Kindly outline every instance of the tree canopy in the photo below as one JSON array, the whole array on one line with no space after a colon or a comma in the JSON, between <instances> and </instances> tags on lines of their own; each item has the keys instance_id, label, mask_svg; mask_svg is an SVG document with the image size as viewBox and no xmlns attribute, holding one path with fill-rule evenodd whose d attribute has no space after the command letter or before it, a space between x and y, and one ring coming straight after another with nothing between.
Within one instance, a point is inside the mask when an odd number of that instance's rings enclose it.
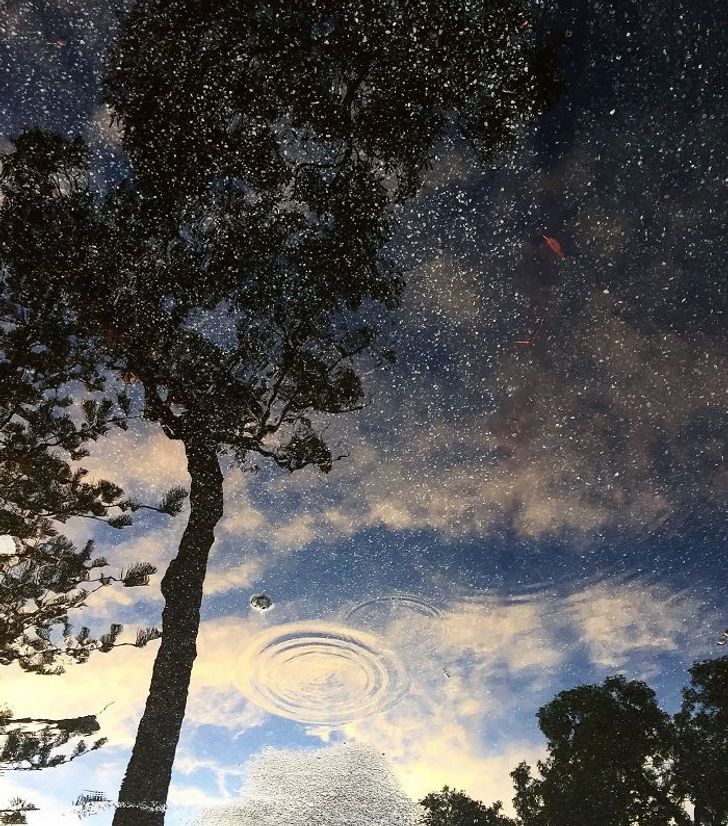
<instances>
[{"instance_id":1,"label":"tree canopy","mask_svg":"<svg viewBox=\"0 0 728 826\"><path fill-rule=\"evenodd\" d=\"M541 778L531 778L528 767L523 764L514 771L517 810L525 821L548 826L568 822L580 826L595 826L607 823L611 826L629 826L636 823L654 826L689 822L674 793L671 780L670 763L673 741L670 717L656 703L654 691L644 683L619 677L610 677L601 685L586 685L563 692L538 712L539 725L548 742L548 758L538 764Z\"/></svg>"},{"instance_id":2,"label":"tree canopy","mask_svg":"<svg viewBox=\"0 0 728 826\"><path fill-rule=\"evenodd\" d=\"M539 725L547 740L548 758L538 764L539 776L532 776L530 767L523 762L512 773L516 792L514 804L523 826L549 826L567 823L577 826L612 826L690 824L697 826L724 826L728 821L725 786L728 752L728 656L696 663L691 670L691 685L684 690L682 709L673 718L658 707L653 690L642 681L628 681L622 676L608 678L602 685L585 685L563 692L538 712ZM691 821L684 803L691 802L695 811Z\"/></svg>"},{"instance_id":3,"label":"tree canopy","mask_svg":"<svg viewBox=\"0 0 728 826\"><path fill-rule=\"evenodd\" d=\"M515 821L501 814L501 803L488 806L448 787L419 801L425 810L421 822L426 826L511 826L723 826L728 826L728 799L725 791L728 760L728 656L694 663L690 670L691 684L683 690L682 708L672 717L658 707L653 690L646 683L617 676L607 678L601 685L583 685L564 691L539 710L537 719L547 742L548 757L538 763L536 776L525 761L513 769ZM686 804L693 804L692 818Z\"/></svg>"},{"instance_id":4,"label":"tree canopy","mask_svg":"<svg viewBox=\"0 0 728 826\"><path fill-rule=\"evenodd\" d=\"M21 277L31 261L50 253L65 259L70 251L55 243L68 216L53 212L51 205L67 170L62 160L79 158L82 145L33 131L18 139L15 154L5 158L0 169L0 188L15 195L0 202L0 224L9 231L0 238L0 259L13 262L0 276L0 564L0 664L19 663L22 668L43 673L57 672L64 656L82 662L93 648L109 648L113 633L100 640L91 639L87 628L72 638L68 612L82 606L91 591L118 581L127 587L146 584L155 568L147 563L133 561L122 571L110 574L105 558L95 553L92 540L79 550L62 532L63 524L78 516L119 529L131 523L131 514L143 507L178 514L186 494L181 490L170 491L158 506L145 505L129 497L112 481L90 478L82 463L93 443L114 428L128 428L130 400L124 393L104 393L107 382L106 362L82 339L70 313L44 314L35 294L50 291L50 287ZM48 235L47 248L23 247L24 233L41 218ZM21 196L34 192L34 202Z\"/></svg>"},{"instance_id":5,"label":"tree canopy","mask_svg":"<svg viewBox=\"0 0 728 826\"><path fill-rule=\"evenodd\" d=\"M111 571L105 558L95 552L92 539L79 549L62 532L68 519L85 518L119 529L131 523L131 514L144 506L176 515L186 495L180 490L170 491L159 506L148 506L126 496L119 486L105 479L92 479L82 464L91 444L115 427L128 427L126 398L106 396L104 366L79 338L70 318L57 317L50 321L27 305L21 284L9 285L5 270L0 275L0 665L16 664L25 670L46 676L61 673L67 664L85 662L93 651L110 651L123 628L116 623L105 633L95 637L89 627L73 628L72 618L93 592L117 582L126 587L145 585L156 569L146 562L132 561L120 570ZM42 769L63 763L105 742L97 737L90 746L84 738L100 728L93 714L69 720L16 718L8 708L0 710L0 768ZM32 186L31 176L45 163L53 167L55 150L64 142L32 133L19 140L20 156L36 154L39 164L24 167L7 158L0 169L0 187L13 175L19 188ZM139 629L135 643L140 646L159 635L156 629ZM0 222L5 223L11 202L0 202ZM72 751L60 751L70 742L74 743ZM2 237L0 247L4 249L9 239Z\"/></svg>"},{"instance_id":6,"label":"tree canopy","mask_svg":"<svg viewBox=\"0 0 728 826\"><path fill-rule=\"evenodd\" d=\"M502 805L500 801L488 806L467 796L464 792L458 791L445 786L440 792L429 794L419 802L426 811L421 819L422 826L516 826L516 821L502 814Z\"/></svg>"},{"instance_id":7,"label":"tree canopy","mask_svg":"<svg viewBox=\"0 0 728 826\"><path fill-rule=\"evenodd\" d=\"M694 804L696 826L721 826L728 823L728 656L696 663L690 668L691 683L683 692L683 704L675 719L677 731L675 770L678 786L684 796Z\"/></svg>"}]
</instances>

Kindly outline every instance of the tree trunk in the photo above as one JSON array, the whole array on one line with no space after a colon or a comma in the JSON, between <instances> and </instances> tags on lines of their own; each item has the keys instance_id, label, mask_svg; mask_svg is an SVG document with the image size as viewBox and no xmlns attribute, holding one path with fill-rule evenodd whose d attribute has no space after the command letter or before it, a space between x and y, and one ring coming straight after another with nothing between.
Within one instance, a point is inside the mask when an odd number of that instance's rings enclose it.
<instances>
[{"instance_id":1,"label":"tree trunk","mask_svg":"<svg viewBox=\"0 0 728 826\"><path fill-rule=\"evenodd\" d=\"M209 444L185 443L189 471L191 477L190 514L176 557L170 564L163 578L161 589L165 602L162 618L161 644L154 664L147 702L139 726L133 750L119 793L119 803L112 826L162 826L175 753L185 712L191 674L196 655L196 641L199 625L203 586L209 552L214 540L214 529L223 512L223 479L215 447Z\"/></svg>"}]
</instances>

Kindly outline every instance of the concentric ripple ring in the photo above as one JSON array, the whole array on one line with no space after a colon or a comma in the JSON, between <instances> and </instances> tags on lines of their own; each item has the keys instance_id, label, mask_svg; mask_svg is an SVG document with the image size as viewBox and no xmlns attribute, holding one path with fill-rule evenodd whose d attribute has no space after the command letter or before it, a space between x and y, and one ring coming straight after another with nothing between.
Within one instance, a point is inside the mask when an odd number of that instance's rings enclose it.
<instances>
[{"instance_id":1,"label":"concentric ripple ring","mask_svg":"<svg viewBox=\"0 0 728 826\"><path fill-rule=\"evenodd\" d=\"M272 713L307 724L334 725L350 722L388 709L400 699L407 690L406 673L395 655L387 649L375 635L323 622L300 622L272 627L254 638L241 654L236 664L234 677L237 686L250 701Z\"/></svg>"},{"instance_id":2,"label":"concentric ripple ring","mask_svg":"<svg viewBox=\"0 0 728 826\"><path fill-rule=\"evenodd\" d=\"M436 619L441 616L441 610L415 594L397 592L389 594L382 594L359 603L351 608L344 617L345 622L357 621L374 612L391 611L402 608L413 612L424 617Z\"/></svg>"}]
</instances>

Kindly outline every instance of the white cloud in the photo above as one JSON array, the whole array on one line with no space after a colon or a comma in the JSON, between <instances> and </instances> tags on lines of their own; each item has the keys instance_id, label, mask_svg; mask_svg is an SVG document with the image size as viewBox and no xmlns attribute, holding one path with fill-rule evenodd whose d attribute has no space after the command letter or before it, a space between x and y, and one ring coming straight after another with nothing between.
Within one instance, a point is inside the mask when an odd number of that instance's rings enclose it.
<instances>
[{"instance_id":1,"label":"white cloud","mask_svg":"<svg viewBox=\"0 0 728 826\"><path fill-rule=\"evenodd\" d=\"M108 737L111 745L132 746L147 694L152 665L159 643L154 641L142 649L122 647L105 654L96 654L87 664L70 666L65 674L45 677L27 673L14 666L6 666L3 678L1 701L11 708L17 716L48 717L72 717L101 712L105 705L110 704L99 716L100 736ZM249 620L222 620L203 623L198 640L198 654L191 683L186 722L190 725L216 725L241 731L259 724L263 716L258 709L249 706L234 685L229 660L251 634L256 625L257 615Z\"/></svg>"},{"instance_id":2,"label":"white cloud","mask_svg":"<svg viewBox=\"0 0 728 826\"><path fill-rule=\"evenodd\" d=\"M261 574L267 565L262 557L253 557L235 565L222 564L217 566L212 562L206 576L204 587L204 593L209 596L225 593L230 591L248 588Z\"/></svg>"},{"instance_id":3,"label":"white cloud","mask_svg":"<svg viewBox=\"0 0 728 826\"><path fill-rule=\"evenodd\" d=\"M567 608L579 637L587 648L592 663L598 667L621 668L629 663L634 654L651 652L655 654L683 648L694 618L702 613L700 605L695 598L685 593L673 592L662 586L650 586L638 581L632 584L616 588L606 583L586 588L567 601Z\"/></svg>"},{"instance_id":4,"label":"white cloud","mask_svg":"<svg viewBox=\"0 0 728 826\"><path fill-rule=\"evenodd\" d=\"M93 444L90 456L83 460L83 465L89 470L92 477L109 479L122 487L127 494L142 494L159 496L171 487L180 486L188 487L189 481L185 454L181 442L167 438L156 425L144 423L125 431L117 430Z\"/></svg>"}]
</instances>

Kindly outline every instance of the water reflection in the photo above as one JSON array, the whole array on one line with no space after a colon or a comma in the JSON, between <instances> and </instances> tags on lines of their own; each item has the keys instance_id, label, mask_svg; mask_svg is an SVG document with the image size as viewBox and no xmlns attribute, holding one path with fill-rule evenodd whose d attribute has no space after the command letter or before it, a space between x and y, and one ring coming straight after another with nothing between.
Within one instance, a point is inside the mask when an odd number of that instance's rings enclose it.
<instances>
[{"instance_id":1,"label":"water reflection","mask_svg":"<svg viewBox=\"0 0 728 826\"><path fill-rule=\"evenodd\" d=\"M390 623L399 616L406 616L411 612L421 617L434 618L441 616L441 609L420 596L406 593L394 593L392 594L382 594L361 602L349 609L344 616L345 622L370 628Z\"/></svg>"},{"instance_id":2,"label":"water reflection","mask_svg":"<svg viewBox=\"0 0 728 826\"><path fill-rule=\"evenodd\" d=\"M105 398L55 397L44 422L49 430L71 431L75 445L52 440L33 445L36 455L48 457L51 446L64 446L74 462L87 456L85 443L141 419L183 447L190 483L189 520L162 582L162 629L139 632L138 645L161 638L144 713L120 793L115 826L163 823L156 811L165 805L194 662L208 558L225 508L223 455L236 467L256 471L264 462L292 472L312 466L327 474L340 456L326 437L326 418L362 410L364 369L393 361L380 336L386 313L398 306L405 278L389 247L399 207L417 194L435 145L457 133L483 161L512 142L527 122L552 103L558 83L548 35L523 31L520 4L459 3L445 10L437 1L377 7L254 3L244 8L228 2L209 15L193 0L138 0L129 10L106 68L105 96L119 127L120 147L130 167L123 181L97 180L88 143L32 127L17 136L2 165L2 266L9 341L23 336L29 318L35 329L30 349L70 354L51 390L85 379L85 391ZM336 655L320 639L300 658L316 662L310 717L323 700L334 701L337 685L355 681L362 700L332 716L344 718L389 689L390 670L370 654L360 675L326 669L333 657L354 663L351 645ZM105 481L97 491L103 502L85 499L70 514L105 517L109 499L123 514L107 520L110 527L124 528L142 505ZM283 685L268 698L294 715L303 701L280 672L281 647L264 647L270 671ZM84 426L65 425L58 411L74 402L86 420ZM28 441L38 436L26 410L16 403L7 420L18 414ZM121 623L114 623L97 648L103 652L120 645ZM178 488L157 510L179 510L184 496ZM53 656L46 623L37 643L45 657ZM38 372L28 382L39 407L43 389L32 386L45 365L32 363ZM134 568L138 584L146 584L156 567ZM68 638L66 617L58 615L52 625ZM62 466L73 492L73 470ZM63 522L67 509L49 512ZM7 369L19 372L12 354ZM73 358L87 367L82 377ZM80 588L76 608L88 594Z\"/></svg>"},{"instance_id":3,"label":"water reflection","mask_svg":"<svg viewBox=\"0 0 728 826\"><path fill-rule=\"evenodd\" d=\"M168 826L190 811L237 797L249 771L249 799L220 814L234 822L311 822L311 809L278 804L271 786L328 800L322 816L339 825L339 764L357 780L355 822L396 807L387 770L412 801L449 783L489 802L514 795L509 772L523 760L534 766L558 740L537 725L538 709L565 710L559 724L578 710L589 728L608 706L615 726L575 755L595 772L572 775L563 761L520 775L521 824L561 825L593 800L595 823L668 822L664 808L649 813L649 794L670 791L670 818L724 825L727 739L699 703L722 697L719 665L678 721L681 738L652 744L626 769L648 780L658 761L681 767L679 783L663 773L646 792L626 786L624 763L610 776L596 770L629 750L615 739L626 689L610 675L648 681L666 715L676 713L690 663L725 651L726 462L725 108L721 79L728 53L721 3L555 1L542 16L509 1L385 3L199 2L11 3L0 12L5 87L0 88L0 310L0 545L2 658L43 671L66 644L82 664L46 680L5 665L0 696L17 716L0 715L6 736L22 723L61 732L52 752L71 757L78 737L109 736L102 748L67 765L11 780L13 790L42 806L21 816L41 824L90 785L115 801L145 698L161 612L160 579L180 543L185 519L162 520L182 508L189 462L195 499L195 565L168 576L164 594L184 610L166 625L179 655L160 659L156 706L175 726L147 725L133 803L166 793L167 776L149 790L159 744L173 773ZM410 282L393 319L398 365L373 341L399 296L400 274ZM379 767L363 753L287 751L347 738L382 756ZM606 809L602 789L616 788L646 803L639 816ZM2 756L46 766L53 755L37 736ZM645 689L632 686L641 703L624 732L663 719ZM195 614L207 562L210 553L195 661ZM123 39L104 64L109 32L120 24ZM367 354L354 372L340 371L342 355ZM339 413L358 406L366 383L375 402L352 416ZM8 613L40 627L24 638ZM257 763L254 756L270 742L284 750ZM82 552L91 536L107 565ZM301 469L307 463L332 471L324 480ZM342 301L326 323L314 312Z\"/></svg>"},{"instance_id":4,"label":"water reflection","mask_svg":"<svg viewBox=\"0 0 728 826\"><path fill-rule=\"evenodd\" d=\"M408 677L397 657L386 649L385 643L374 635L349 628L323 623L293 623L274 627L253 638L240 657L236 666L236 684L248 699L270 712L304 723L337 726L386 710L395 704L407 690Z\"/></svg>"}]
</instances>

